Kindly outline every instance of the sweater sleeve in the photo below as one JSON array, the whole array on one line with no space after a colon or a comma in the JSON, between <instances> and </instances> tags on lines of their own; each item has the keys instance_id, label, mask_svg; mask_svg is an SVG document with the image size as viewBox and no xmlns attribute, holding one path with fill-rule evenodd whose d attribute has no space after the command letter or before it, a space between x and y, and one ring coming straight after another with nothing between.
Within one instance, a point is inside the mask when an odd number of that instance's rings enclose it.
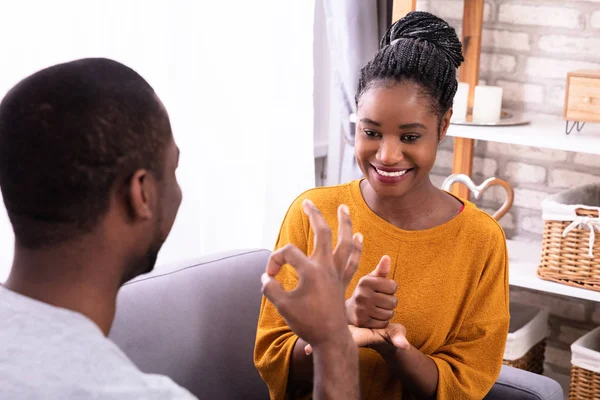
<instances>
[{"instance_id":1,"label":"sweater sleeve","mask_svg":"<svg viewBox=\"0 0 600 400\"><path fill-rule=\"evenodd\" d=\"M439 375L437 400L464 399L482 399L489 391L498 377L500 372L509 325L508 272L506 242L502 229L498 227L497 233L491 237L488 255L480 280L463 322L454 338L430 356L438 367Z\"/></svg>"},{"instance_id":2,"label":"sweater sleeve","mask_svg":"<svg viewBox=\"0 0 600 400\"><path fill-rule=\"evenodd\" d=\"M292 351L298 338L290 329L273 304L263 296L258 323L254 356L254 364L268 387L271 399L278 400L285 398ZM308 250L307 240L308 222L302 210L302 198L297 198L290 207L282 224L275 248L279 248L292 243L306 254ZM291 290L298 284L298 278L294 269L288 265L284 265L277 278L286 290Z\"/></svg>"}]
</instances>

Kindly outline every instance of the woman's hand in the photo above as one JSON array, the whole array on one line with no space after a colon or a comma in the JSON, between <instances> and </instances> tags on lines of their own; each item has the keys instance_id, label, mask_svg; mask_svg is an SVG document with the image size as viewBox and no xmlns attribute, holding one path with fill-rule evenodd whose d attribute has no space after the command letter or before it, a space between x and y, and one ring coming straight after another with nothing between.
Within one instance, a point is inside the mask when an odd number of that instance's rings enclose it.
<instances>
[{"instance_id":1,"label":"woman's hand","mask_svg":"<svg viewBox=\"0 0 600 400\"><path fill-rule=\"evenodd\" d=\"M346 301L346 312L349 324L362 328L371 328L376 329L385 328L394 314L394 310L398 302L395 296L398 287L395 281L387 278L391 269L391 259L386 255L384 255L375 269L368 275L362 277L359 281L355 289L351 298Z\"/></svg>"},{"instance_id":2,"label":"woman's hand","mask_svg":"<svg viewBox=\"0 0 600 400\"><path fill-rule=\"evenodd\" d=\"M354 340L358 347L370 348L378 352L383 355L396 349L407 350L411 347L406 337L406 329L403 325L396 323L391 323L385 328L376 329L366 328L359 328L352 325L347 325L350 331ZM308 356L312 353L312 348L310 344L305 347L305 351Z\"/></svg>"}]
</instances>

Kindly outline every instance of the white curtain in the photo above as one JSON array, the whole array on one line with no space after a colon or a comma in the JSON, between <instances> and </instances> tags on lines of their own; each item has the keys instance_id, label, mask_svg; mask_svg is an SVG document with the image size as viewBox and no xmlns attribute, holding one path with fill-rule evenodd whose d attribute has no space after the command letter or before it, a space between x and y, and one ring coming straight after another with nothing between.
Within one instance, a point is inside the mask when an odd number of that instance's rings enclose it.
<instances>
[{"instance_id":1,"label":"white curtain","mask_svg":"<svg viewBox=\"0 0 600 400\"><path fill-rule=\"evenodd\" d=\"M184 199L172 232L159 257L158 264L235 248L272 247L282 218L294 197L314 185L313 129L313 35L314 1L243 0L217 1L180 0L151 2L127 0L89 1L67 0L42 1L22 0L0 3L0 97L19 80L46 66L83 57L108 57L131 66L149 81L163 101L170 114L175 138L182 152L178 177L184 193ZM0 221L0 282L4 281L10 269L14 238L3 206Z\"/></svg>"}]
</instances>

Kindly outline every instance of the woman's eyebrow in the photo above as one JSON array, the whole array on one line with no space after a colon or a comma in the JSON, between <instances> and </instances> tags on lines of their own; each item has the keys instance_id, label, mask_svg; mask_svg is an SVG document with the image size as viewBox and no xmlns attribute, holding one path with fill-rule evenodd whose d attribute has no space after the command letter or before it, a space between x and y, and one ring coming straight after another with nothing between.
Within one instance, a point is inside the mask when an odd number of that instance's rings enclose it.
<instances>
[{"instance_id":1,"label":"woman's eyebrow","mask_svg":"<svg viewBox=\"0 0 600 400\"><path fill-rule=\"evenodd\" d=\"M368 118L362 118L360 121L365 123L380 127L381 125L381 123L374 121Z\"/></svg>"}]
</instances>

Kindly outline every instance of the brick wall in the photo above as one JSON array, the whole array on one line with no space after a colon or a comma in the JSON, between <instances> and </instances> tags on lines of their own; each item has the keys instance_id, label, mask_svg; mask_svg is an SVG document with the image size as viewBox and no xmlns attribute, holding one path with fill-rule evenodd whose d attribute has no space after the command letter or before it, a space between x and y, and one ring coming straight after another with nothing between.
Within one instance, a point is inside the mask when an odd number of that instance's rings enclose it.
<instances>
[{"instance_id":1,"label":"brick wall","mask_svg":"<svg viewBox=\"0 0 600 400\"><path fill-rule=\"evenodd\" d=\"M600 0L488 0L485 5L481 65L481 79L488 84L504 87L503 105L508 108L540 114L561 115L563 106L566 72L578 69L600 69ZM476 144L473 180L477 183L488 177L495 176L508 180L515 189L515 203L509 214L501 221L508 237L540 241L543 227L540 202L548 195L573 186L593 182L600 182L600 156L479 141ZM550 321L552 329L547 355L547 373L566 384L570 365L569 345L584 333L600 325L600 306L595 303L511 287L511 298L517 302L551 308ZM463 0L430 0L418 2L418 9L429 11L447 20L460 32ZM432 179L438 184L451 173L452 159L452 139L448 138L441 146ZM498 208L504 198L502 191L488 191L478 203L482 209L491 210Z\"/></svg>"}]
</instances>

